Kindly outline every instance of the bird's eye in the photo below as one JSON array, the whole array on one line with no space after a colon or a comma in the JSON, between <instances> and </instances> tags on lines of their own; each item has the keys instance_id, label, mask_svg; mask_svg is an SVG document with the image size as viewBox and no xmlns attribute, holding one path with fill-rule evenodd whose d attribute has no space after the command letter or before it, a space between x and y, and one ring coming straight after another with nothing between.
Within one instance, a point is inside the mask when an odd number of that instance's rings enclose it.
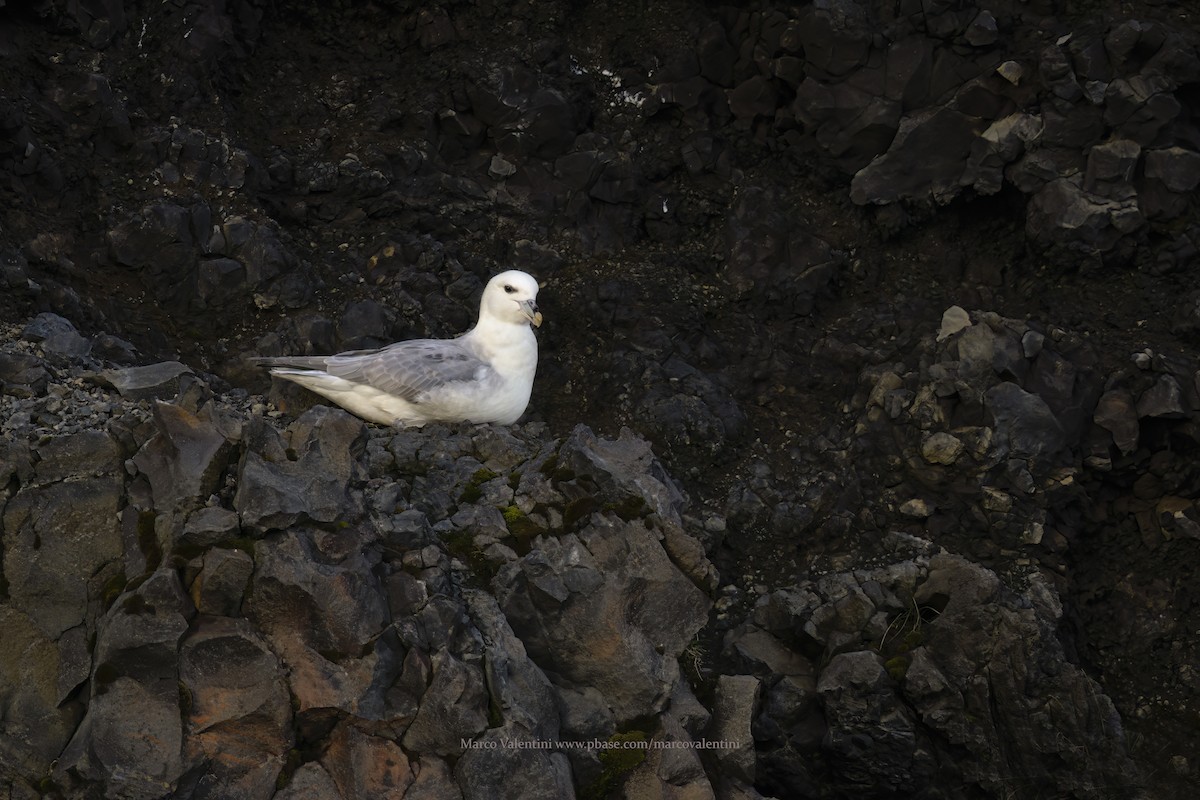
<instances>
[{"instance_id":1,"label":"bird's eye","mask_svg":"<svg viewBox=\"0 0 1200 800\"><path fill-rule=\"evenodd\" d=\"M511 285L507 284L503 286L505 292L511 294L517 290Z\"/></svg>"}]
</instances>

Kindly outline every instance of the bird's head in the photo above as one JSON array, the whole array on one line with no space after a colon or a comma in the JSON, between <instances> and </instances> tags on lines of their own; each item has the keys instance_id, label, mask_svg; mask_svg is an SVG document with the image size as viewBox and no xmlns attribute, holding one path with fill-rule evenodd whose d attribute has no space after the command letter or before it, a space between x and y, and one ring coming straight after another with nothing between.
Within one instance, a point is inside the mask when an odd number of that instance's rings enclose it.
<instances>
[{"instance_id":1,"label":"bird's head","mask_svg":"<svg viewBox=\"0 0 1200 800\"><path fill-rule=\"evenodd\" d=\"M486 314L503 321L515 323L530 322L536 327L541 325L542 314L537 310L536 299L539 287L535 279L527 273L517 270L509 270L494 276L485 287L481 301L481 317Z\"/></svg>"}]
</instances>

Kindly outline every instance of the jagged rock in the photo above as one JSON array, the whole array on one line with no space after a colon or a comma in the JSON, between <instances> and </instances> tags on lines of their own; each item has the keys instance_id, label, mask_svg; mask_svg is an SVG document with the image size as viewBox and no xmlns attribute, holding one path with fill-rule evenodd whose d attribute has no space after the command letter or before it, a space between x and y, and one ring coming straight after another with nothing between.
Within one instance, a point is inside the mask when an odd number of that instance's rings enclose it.
<instances>
[{"instance_id":1,"label":"jagged rock","mask_svg":"<svg viewBox=\"0 0 1200 800\"><path fill-rule=\"evenodd\" d=\"M1183 418L1187 412L1183 402L1181 387L1172 375L1161 375L1153 386L1144 392L1138 399L1136 408L1138 417L1173 418Z\"/></svg>"},{"instance_id":2,"label":"jagged rock","mask_svg":"<svg viewBox=\"0 0 1200 800\"><path fill-rule=\"evenodd\" d=\"M275 225L260 224L238 217L231 217L215 230L206 246L210 252L228 256L244 268L247 289L261 291L271 288L275 279L293 272L296 258L280 239ZM240 282L235 282L238 276L235 268L220 261L215 269L216 275L208 271L205 292L233 292L240 289ZM254 298L257 304L272 304L283 297L275 292L283 290L279 288ZM302 301L312 289L306 286L299 286L299 296L289 300L284 304L290 306L297 300ZM204 300L217 298L209 294Z\"/></svg>"},{"instance_id":3,"label":"jagged rock","mask_svg":"<svg viewBox=\"0 0 1200 800\"><path fill-rule=\"evenodd\" d=\"M1094 423L1110 432L1114 443L1123 454L1129 454L1137 449L1140 432L1138 420L1139 413L1135 409L1134 400L1128 391L1113 388L1100 397L1094 415Z\"/></svg>"},{"instance_id":4,"label":"jagged rock","mask_svg":"<svg viewBox=\"0 0 1200 800\"><path fill-rule=\"evenodd\" d=\"M999 336L986 324L967 327L956 340L959 359L957 378L975 390L991 384L997 371L995 368L1007 338Z\"/></svg>"},{"instance_id":5,"label":"jagged rock","mask_svg":"<svg viewBox=\"0 0 1200 800\"><path fill-rule=\"evenodd\" d=\"M206 506L190 514L176 543L177 548L187 550L205 549L238 537L240 529L238 516L235 512L216 506Z\"/></svg>"},{"instance_id":6,"label":"jagged rock","mask_svg":"<svg viewBox=\"0 0 1200 800\"><path fill-rule=\"evenodd\" d=\"M1082 90L1077 82L1066 49L1059 46L1049 46L1042 51L1039 61L1039 73L1044 85L1056 99L1070 103L1078 101L1082 95Z\"/></svg>"},{"instance_id":7,"label":"jagged rock","mask_svg":"<svg viewBox=\"0 0 1200 800\"><path fill-rule=\"evenodd\" d=\"M735 748L716 750L715 754L724 774L753 785L755 777L755 753L751 731L751 722L755 715L760 689L759 680L751 676L739 675L720 675L717 680L716 699L712 722L712 740L735 743Z\"/></svg>"},{"instance_id":8,"label":"jagged rock","mask_svg":"<svg viewBox=\"0 0 1200 800\"><path fill-rule=\"evenodd\" d=\"M404 735L403 743L407 749L442 756L463 754L461 743L463 739L474 739L488 728L488 697L483 676L478 666L463 662L444 649L431 656L431 680L415 717Z\"/></svg>"},{"instance_id":9,"label":"jagged rock","mask_svg":"<svg viewBox=\"0 0 1200 800\"><path fill-rule=\"evenodd\" d=\"M156 403L153 410L157 433L134 455L132 462L149 482L154 510L161 518L160 542L177 534L177 526L183 515L188 514L217 489L230 460L233 446L240 438L240 424L222 416L210 405L195 414L178 404Z\"/></svg>"},{"instance_id":10,"label":"jagged rock","mask_svg":"<svg viewBox=\"0 0 1200 800\"><path fill-rule=\"evenodd\" d=\"M707 78L698 75L675 81L667 82L657 86L652 96L655 105L676 106L686 111L693 112L701 110L708 110L719 104L723 106L727 97Z\"/></svg>"},{"instance_id":11,"label":"jagged rock","mask_svg":"<svg viewBox=\"0 0 1200 800\"><path fill-rule=\"evenodd\" d=\"M927 783L934 770L934 758L918 737L916 721L894 693L891 680L878 653L859 651L836 655L822 671L817 685L829 729L825 739L825 749L843 791L861 791L873 787L884 787L884 791L910 792Z\"/></svg>"},{"instance_id":12,"label":"jagged rock","mask_svg":"<svg viewBox=\"0 0 1200 800\"><path fill-rule=\"evenodd\" d=\"M769 79L762 76L753 76L740 84L729 92L729 107L734 116L743 119L751 120L757 116L773 116L778 104L777 92Z\"/></svg>"},{"instance_id":13,"label":"jagged rock","mask_svg":"<svg viewBox=\"0 0 1200 800\"><path fill-rule=\"evenodd\" d=\"M996 436L1011 457L1031 459L1052 458L1061 453L1067 442L1066 437L1061 425L1044 400L1037 395L1027 392L1012 382L1003 382L989 389L986 394L987 405L995 421Z\"/></svg>"},{"instance_id":14,"label":"jagged rock","mask_svg":"<svg viewBox=\"0 0 1200 800\"><path fill-rule=\"evenodd\" d=\"M123 468L122 453L116 441L105 431L82 431L73 435L55 437L37 447L39 459L35 468L37 482L51 483L71 478L118 474Z\"/></svg>"},{"instance_id":15,"label":"jagged rock","mask_svg":"<svg viewBox=\"0 0 1200 800\"><path fill-rule=\"evenodd\" d=\"M930 517L935 512L935 507L929 502L922 498L912 498L900 504L898 511L904 516L913 518L922 519Z\"/></svg>"},{"instance_id":16,"label":"jagged rock","mask_svg":"<svg viewBox=\"0 0 1200 800\"><path fill-rule=\"evenodd\" d=\"M709 713L684 686L680 686L672 700L671 705L661 717L661 730L653 737L651 749L646 754L645 761L625 776L624 786L626 797L658 797L671 795L699 800L711 800L717 796L706 774L697 749L690 745L703 736L703 730L711 718ZM730 728L740 728L741 720L736 718ZM728 733L745 732L732 730Z\"/></svg>"},{"instance_id":17,"label":"jagged rock","mask_svg":"<svg viewBox=\"0 0 1200 800\"><path fill-rule=\"evenodd\" d=\"M254 567L253 559L242 551L217 548L205 553L201 568L191 587L191 598L200 613L233 617L239 615L244 594Z\"/></svg>"},{"instance_id":18,"label":"jagged rock","mask_svg":"<svg viewBox=\"0 0 1200 800\"><path fill-rule=\"evenodd\" d=\"M1029 150L1004 169L1004 178L1024 194L1034 194L1041 190L1051 182L1057 180L1061 173L1079 171L1084 168L1084 158L1076 151L1055 147ZM988 180L986 165L981 175L971 175L974 180Z\"/></svg>"},{"instance_id":19,"label":"jagged rock","mask_svg":"<svg viewBox=\"0 0 1200 800\"><path fill-rule=\"evenodd\" d=\"M417 778L409 788L406 798L410 800L462 800L463 796L462 792L455 782L450 768L444 760L422 755L414 769Z\"/></svg>"},{"instance_id":20,"label":"jagged rock","mask_svg":"<svg viewBox=\"0 0 1200 800\"><path fill-rule=\"evenodd\" d=\"M799 123L813 130L813 137L822 152L832 157L843 171L851 174L864 167L876 156L885 151L893 139L900 122L903 107L898 98L878 96L849 83L826 84L808 76L798 86L791 113Z\"/></svg>"},{"instance_id":21,"label":"jagged rock","mask_svg":"<svg viewBox=\"0 0 1200 800\"><path fill-rule=\"evenodd\" d=\"M237 298L246 282L246 267L238 261L230 258L203 259L198 265L196 294L201 307L220 307L233 301Z\"/></svg>"},{"instance_id":22,"label":"jagged rock","mask_svg":"<svg viewBox=\"0 0 1200 800\"><path fill-rule=\"evenodd\" d=\"M599 175L588 191L588 195L594 199L613 204L631 203L642 195L642 185L635 166L626 159L619 158L606 160Z\"/></svg>"},{"instance_id":23,"label":"jagged rock","mask_svg":"<svg viewBox=\"0 0 1200 800\"><path fill-rule=\"evenodd\" d=\"M0 639L0 702L5 710L3 727L0 731L0 766L6 778L24 777L30 779L44 774L47 766L57 758L75 730L83 713L78 704L64 701L59 688L70 669L59 647L27 614L7 603L0 605L0 629L5 633ZM81 677L86 679L89 662ZM68 682L77 685L78 681L69 678Z\"/></svg>"},{"instance_id":24,"label":"jagged rock","mask_svg":"<svg viewBox=\"0 0 1200 800\"><path fill-rule=\"evenodd\" d=\"M1015 86L1019 85L1024 76L1024 67L1018 62L1012 60L1008 60L998 65L995 72Z\"/></svg>"},{"instance_id":25,"label":"jagged rock","mask_svg":"<svg viewBox=\"0 0 1200 800\"><path fill-rule=\"evenodd\" d=\"M1148 218L1166 220L1175 219L1186 211L1190 195L1200 183L1200 153L1180 147L1146 150L1144 164L1144 180L1138 197L1143 211Z\"/></svg>"},{"instance_id":26,"label":"jagged rock","mask_svg":"<svg viewBox=\"0 0 1200 800\"><path fill-rule=\"evenodd\" d=\"M519 67L508 67L500 71L498 87L478 85L470 88L471 111L488 129L488 133L502 155L511 156L531 155L541 158L552 158L565 153L574 142L579 123L577 111L557 90L540 86L535 72Z\"/></svg>"},{"instance_id":27,"label":"jagged rock","mask_svg":"<svg viewBox=\"0 0 1200 800\"><path fill-rule=\"evenodd\" d=\"M525 748L505 746L505 741L523 741L511 738L519 731L500 729L488 729L459 759L453 772L465 800L482 800L501 797L530 798L537 800L553 800L575 797L565 756L532 746Z\"/></svg>"},{"instance_id":28,"label":"jagged rock","mask_svg":"<svg viewBox=\"0 0 1200 800\"><path fill-rule=\"evenodd\" d=\"M71 774L105 787L105 796L125 798L156 798L173 790L183 773L182 748L184 735L180 718L177 651L194 611L173 570L165 569L157 572L134 590L121 596L101 621L94 654L90 700L86 715L56 764L54 774L61 781Z\"/></svg>"},{"instance_id":29,"label":"jagged rock","mask_svg":"<svg viewBox=\"0 0 1200 800\"><path fill-rule=\"evenodd\" d=\"M360 469L355 451L361 447L365 434L363 422L340 410L318 405L299 417L283 435L260 420L253 420L246 430L246 449L239 466L238 488L234 503L244 527L259 530L282 529L304 520L327 523L351 520L358 512L348 500L349 485Z\"/></svg>"},{"instance_id":30,"label":"jagged rock","mask_svg":"<svg viewBox=\"0 0 1200 800\"><path fill-rule=\"evenodd\" d=\"M968 27L964 35L968 43L975 47L987 47L995 44L999 36L997 21L990 11L981 10Z\"/></svg>"},{"instance_id":31,"label":"jagged rock","mask_svg":"<svg viewBox=\"0 0 1200 800\"><path fill-rule=\"evenodd\" d=\"M1091 401L1085 398L1094 391L1089 385L1090 370L1084 365L1077 365L1053 350L1043 349L1025 374L1021 369L997 369L998 375L1022 377L1026 390L1036 394L1044 400L1063 426L1066 433L1072 438L1087 425L1082 413L1086 405L1090 411ZM1014 347L1014 357L1020 359L1021 355L1016 355ZM1025 361L1016 362L1024 367Z\"/></svg>"},{"instance_id":32,"label":"jagged rock","mask_svg":"<svg viewBox=\"0 0 1200 800\"><path fill-rule=\"evenodd\" d=\"M871 43L865 22L866 10L856 2L818 2L804 13L798 21L798 37L810 69L827 77L843 76L865 63Z\"/></svg>"},{"instance_id":33,"label":"jagged rock","mask_svg":"<svg viewBox=\"0 0 1200 800\"><path fill-rule=\"evenodd\" d=\"M1155 509L1158 524L1167 538L1181 537L1200 539L1200 509L1191 501L1186 498L1171 496L1163 498L1157 505Z\"/></svg>"},{"instance_id":34,"label":"jagged rock","mask_svg":"<svg viewBox=\"0 0 1200 800\"><path fill-rule=\"evenodd\" d=\"M36 626L52 639L80 624L92 624L96 608L88 606L99 601L105 583L119 574L123 544L117 518L123 491L122 479L111 474L20 488L3 507L3 564L9 603L28 614Z\"/></svg>"},{"instance_id":35,"label":"jagged rock","mask_svg":"<svg viewBox=\"0 0 1200 800\"><path fill-rule=\"evenodd\" d=\"M1109 83L1104 96L1104 122L1115 130L1119 136L1132 140L1143 147L1152 144L1161 130L1179 115L1182 107L1174 95L1168 92L1161 78L1136 75L1127 79L1118 78Z\"/></svg>"},{"instance_id":36,"label":"jagged rock","mask_svg":"<svg viewBox=\"0 0 1200 800\"><path fill-rule=\"evenodd\" d=\"M59 767L104 786L106 796L117 798L156 798L172 792L183 769L179 755L183 738L178 719L177 687L174 681L158 681L149 685L121 675L113 679L103 693L92 700L88 714L58 763Z\"/></svg>"},{"instance_id":37,"label":"jagged rock","mask_svg":"<svg viewBox=\"0 0 1200 800\"><path fill-rule=\"evenodd\" d=\"M1089 150L1083 187L1085 191L1104 197L1123 199L1135 195L1131 182L1141 154L1141 147L1135 142L1124 139L1116 139L1094 146Z\"/></svg>"},{"instance_id":38,"label":"jagged rock","mask_svg":"<svg viewBox=\"0 0 1200 800\"><path fill-rule=\"evenodd\" d=\"M110 253L113 259L120 264L147 270L158 279L166 273L176 277L188 269L195 257L191 250L194 240L191 210L177 204L163 201L150 204L125 222L110 230L107 236Z\"/></svg>"},{"instance_id":39,"label":"jagged rock","mask_svg":"<svg viewBox=\"0 0 1200 800\"><path fill-rule=\"evenodd\" d=\"M288 750L294 745L291 736L291 706L281 663L259 634L244 619L201 617L182 643L179 658L179 680L185 696L185 740L184 757L192 770L203 769L203 776L198 783L198 790L235 791L244 798L271 798Z\"/></svg>"},{"instance_id":40,"label":"jagged rock","mask_svg":"<svg viewBox=\"0 0 1200 800\"><path fill-rule=\"evenodd\" d=\"M1067 44L1076 72L1081 79L1088 80L1109 80L1112 76L1112 65L1102 37L1091 35L1074 36Z\"/></svg>"},{"instance_id":41,"label":"jagged rock","mask_svg":"<svg viewBox=\"0 0 1200 800\"><path fill-rule=\"evenodd\" d=\"M1145 155L1145 173L1147 178L1160 180L1170 192L1182 194L1192 191L1200 182L1200 153L1179 147L1148 150Z\"/></svg>"},{"instance_id":42,"label":"jagged rock","mask_svg":"<svg viewBox=\"0 0 1200 800\"><path fill-rule=\"evenodd\" d=\"M43 360L33 355L14 353L0 353L0 391L7 395L27 397L42 394L45 390L49 375Z\"/></svg>"},{"instance_id":43,"label":"jagged rock","mask_svg":"<svg viewBox=\"0 0 1200 800\"><path fill-rule=\"evenodd\" d=\"M972 325L968 312L958 306L950 306L943 314L941 324L937 336L937 341L942 342ZM898 385L890 387L898 389Z\"/></svg>"},{"instance_id":44,"label":"jagged rock","mask_svg":"<svg viewBox=\"0 0 1200 800\"><path fill-rule=\"evenodd\" d=\"M986 127L979 118L968 116L948 106L928 111L922 111L904 118L888 151L857 172L852 180L850 196L858 205L884 205L902 200L949 202L960 190L960 183L973 143Z\"/></svg>"},{"instance_id":45,"label":"jagged rock","mask_svg":"<svg viewBox=\"0 0 1200 800\"><path fill-rule=\"evenodd\" d=\"M54 313L43 312L28 323L22 331L22 337L28 341L39 342L45 351L73 357L84 356L90 352L92 346L90 341L79 334L74 325L68 320Z\"/></svg>"},{"instance_id":46,"label":"jagged rock","mask_svg":"<svg viewBox=\"0 0 1200 800\"><path fill-rule=\"evenodd\" d=\"M963 442L954 436L940 431L929 436L923 443L921 447L921 452L924 459L931 464L952 465L958 460L965 448Z\"/></svg>"},{"instance_id":47,"label":"jagged rock","mask_svg":"<svg viewBox=\"0 0 1200 800\"><path fill-rule=\"evenodd\" d=\"M342 343L341 348L358 349L365 349L384 346L392 341L390 334L396 323L395 313L371 300L364 300L347 306L337 323L337 331Z\"/></svg>"},{"instance_id":48,"label":"jagged rock","mask_svg":"<svg viewBox=\"0 0 1200 800\"><path fill-rule=\"evenodd\" d=\"M194 374L190 368L177 361L172 361L144 366L102 371L98 376L101 383L119 392L122 397L133 400L171 400L179 393L181 376Z\"/></svg>"},{"instance_id":49,"label":"jagged rock","mask_svg":"<svg viewBox=\"0 0 1200 800\"><path fill-rule=\"evenodd\" d=\"M366 797L396 800L411 796L406 792L416 779L408 757L397 743L386 738L369 734L351 724L341 723L329 738L329 745L320 761L333 779L343 798Z\"/></svg>"},{"instance_id":50,"label":"jagged rock","mask_svg":"<svg viewBox=\"0 0 1200 800\"><path fill-rule=\"evenodd\" d=\"M93 345L92 356L117 364L131 364L139 358L137 348L130 342L120 337L105 333L101 333L92 338Z\"/></svg>"},{"instance_id":51,"label":"jagged rock","mask_svg":"<svg viewBox=\"0 0 1200 800\"><path fill-rule=\"evenodd\" d=\"M490 163L488 172L490 176L497 180L502 180L511 176L517 172L517 167L513 164L497 154L492 159Z\"/></svg>"},{"instance_id":52,"label":"jagged rock","mask_svg":"<svg viewBox=\"0 0 1200 800\"><path fill-rule=\"evenodd\" d=\"M1052 590L1034 577L1019 597L1011 596L994 573L926 546L923 555L882 568L826 576L762 598L745 631L729 638L735 646L748 645L770 633L771 647L756 647L764 675L796 658L779 651L780 637L804 631L800 643L816 658L825 653L815 684L803 668L788 682L777 680L754 729L758 740L784 734L802 764L827 759L837 785L851 794L884 785L906 792L920 792L952 763L962 781L985 783L1005 774L1018 762L1021 773L1051 791L1070 791L1080 786L1075 773L1062 773L1056 766L1063 757L1116 776L1129 767L1121 730L1106 699L1094 694L1091 679L1066 660L1055 632L1063 609ZM773 781L786 795L813 777L760 754L758 782ZM1050 731L1077 730L1090 743L1085 750L1072 749L1067 742L1052 743ZM1080 705L1047 707L1043 699L1064 692L1080 698ZM1040 751L1008 751L1003 742L1032 739L1043 743ZM991 663L1024 664L1024 669L987 669ZM987 706L987 697L1003 698L1003 704ZM966 715L969 708L988 710Z\"/></svg>"},{"instance_id":53,"label":"jagged rock","mask_svg":"<svg viewBox=\"0 0 1200 800\"><path fill-rule=\"evenodd\" d=\"M1036 358L1042 351L1044 346L1045 338L1044 334L1034 330L1030 330L1023 334L1021 340L1022 352L1025 357L1031 359Z\"/></svg>"},{"instance_id":54,"label":"jagged rock","mask_svg":"<svg viewBox=\"0 0 1200 800\"><path fill-rule=\"evenodd\" d=\"M395 642L382 634L387 626L386 598L366 556L360 552L355 530L346 528L342 534L307 533L302 530L273 534L255 545L255 572L244 605L246 615L264 632L273 649L289 666L289 685L300 713L313 709L339 708L371 720L385 715L384 691L399 658Z\"/></svg>"},{"instance_id":55,"label":"jagged rock","mask_svg":"<svg viewBox=\"0 0 1200 800\"><path fill-rule=\"evenodd\" d=\"M6 488L3 496L6 501L16 489L19 483L31 482L35 473L33 453L27 443L18 441L0 441L0 483Z\"/></svg>"},{"instance_id":56,"label":"jagged rock","mask_svg":"<svg viewBox=\"0 0 1200 800\"><path fill-rule=\"evenodd\" d=\"M1002 188L1005 168L1020 158L1031 145L1035 145L1041 137L1043 126L1041 118L1024 112L1017 112L994 122L972 143L970 156L961 183L972 185L979 194L994 194Z\"/></svg>"},{"instance_id":57,"label":"jagged rock","mask_svg":"<svg viewBox=\"0 0 1200 800\"><path fill-rule=\"evenodd\" d=\"M1051 181L1035 194L1027 208L1026 233L1035 244L1045 249L1062 248L1086 256L1106 256L1113 253L1121 239L1136 233L1146 223L1135 199L1115 200L1092 195L1084 190L1079 175Z\"/></svg>"},{"instance_id":58,"label":"jagged rock","mask_svg":"<svg viewBox=\"0 0 1200 800\"><path fill-rule=\"evenodd\" d=\"M529 658L522 643L513 632L493 597L479 590L463 593L469 613L484 642L484 670L491 701L499 707L509 729L508 735L527 735L536 740L549 741L560 738L559 713L552 685L545 675Z\"/></svg>"},{"instance_id":59,"label":"jagged rock","mask_svg":"<svg viewBox=\"0 0 1200 800\"><path fill-rule=\"evenodd\" d=\"M724 385L674 354L661 364L638 355L629 354L629 363L644 365L643 369L666 379L666 384L656 381L654 387L643 394L636 410L638 417L654 422L655 439L660 448L668 452L686 452L696 448L719 460L730 441L736 441L744 429L745 414Z\"/></svg>"},{"instance_id":60,"label":"jagged rock","mask_svg":"<svg viewBox=\"0 0 1200 800\"><path fill-rule=\"evenodd\" d=\"M744 630L740 628L732 632L726 642L726 649L731 648L751 665L756 668L756 673L763 677L774 675L793 677L809 676L813 674L812 665L801 655L788 648L777 638L771 634L754 626Z\"/></svg>"},{"instance_id":61,"label":"jagged rock","mask_svg":"<svg viewBox=\"0 0 1200 800\"><path fill-rule=\"evenodd\" d=\"M930 561L929 579L916 592L915 602L944 608L932 622L922 626L922 647L917 649L901 683L920 720L979 759L978 778L1005 773L1014 766L1033 783L1058 792L1079 790L1078 771L1085 761L1101 774L1126 775L1129 764L1118 719L1105 695L1094 694L1092 680L1065 659L1048 672L1036 667L1026 671L990 670L986 687L971 680L985 664L997 659L1031 664L1063 659L1062 648L1053 632L1063 609L1051 590L1035 581L1028 589L1031 605L1020 609L1002 599L1000 583L992 573L954 557L939 555ZM997 700L987 718L974 723L952 712L954 708L971 708L986 695ZM998 739L1039 742L1038 748L1011 753L1012 765L1000 763ZM1064 692L1079 699L1068 706L1040 705L1042 697L1062 696ZM1060 758L1076 764L1076 770L1063 771L1054 765ZM973 631L967 638L948 634L951 629ZM1071 740L1059 737L1070 729ZM1073 746L1087 741L1086 749Z\"/></svg>"},{"instance_id":62,"label":"jagged rock","mask_svg":"<svg viewBox=\"0 0 1200 800\"><path fill-rule=\"evenodd\" d=\"M3 248L0 252L0 285L16 293L27 290L30 282L27 271L29 266L24 254L15 249ZM11 106L0 108L0 112L11 112Z\"/></svg>"},{"instance_id":63,"label":"jagged rock","mask_svg":"<svg viewBox=\"0 0 1200 800\"><path fill-rule=\"evenodd\" d=\"M661 708L679 674L676 659L702 624L710 601L672 565L665 552L639 521L625 522L612 516L599 514L579 533L539 541L539 546L528 555L501 568L494 582L497 598L515 633L522 639L531 658L543 668L601 691L619 721L631 720L651 708Z\"/></svg>"},{"instance_id":64,"label":"jagged rock","mask_svg":"<svg viewBox=\"0 0 1200 800\"><path fill-rule=\"evenodd\" d=\"M616 441L599 438L583 425L574 429L559 451L558 463L574 472L576 476L584 476L594 482L599 491L598 501L616 504L631 496L641 498L648 508L664 520L680 523L680 511L686 499L655 457L649 443L626 428L622 429Z\"/></svg>"},{"instance_id":65,"label":"jagged rock","mask_svg":"<svg viewBox=\"0 0 1200 800\"><path fill-rule=\"evenodd\" d=\"M319 762L311 761L303 764L292 774L289 781L273 796L278 800L328 800L339 797L339 790L329 773Z\"/></svg>"}]
</instances>

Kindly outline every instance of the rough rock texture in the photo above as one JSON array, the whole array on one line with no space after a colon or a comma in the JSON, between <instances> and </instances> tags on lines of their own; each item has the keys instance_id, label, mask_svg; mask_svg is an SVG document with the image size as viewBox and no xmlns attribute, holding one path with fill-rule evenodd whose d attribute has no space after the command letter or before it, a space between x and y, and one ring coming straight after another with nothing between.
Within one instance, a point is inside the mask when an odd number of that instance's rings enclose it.
<instances>
[{"instance_id":1,"label":"rough rock texture","mask_svg":"<svg viewBox=\"0 0 1200 800\"><path fill-rule=\"evenodd\" d=\"M114 416L99 430L26 439L34 428L15 429L5 450L23 449L31 470L5 456L5 771L11 786L80 797L241 796L402 796L406 789L469 797L565 797L576 788L565 748L518 748L512 743L557 743L561 737L559 693L595 686L591 701L603 721L587 735L600 742L689 692L677 660L707 620L714 571L680 521L685 501L643 441L628 432L609 442L581 427L561 443L541 427L372 430L341 410L315 407L281 431L259 413L214 396L192 413L179 405L157 403L133 432ZM229 476L198 508L194 476ZM121 505L139 502L134 540L123 540ZM709 582L704 589L676 565L668 547L685 554L687 570ZM186 418L189 446L170 432ZM138 454L122 463L120 440ZM114 403L125 414L138 413L128 400ZM123 547L142 548L141 559L123 555ZM146 570L130 577L129 563Z\"/></svg>"},{"instance_id":2,"label":"rough rock texture","mask_svg":"<svg viewBox=\"0 0 1200 800\"><path fill-rule=\"evenodd\" d=\"M74 797L1192 797L1197 776L1198 616L1192 585L1200 541L1200 293L1194 277L1200 231L1199 37L1187 4L1003 2L618 3L191 0L172 3L0 3L0 603L0 797ZM244 356L331 352L465 330L486 277L513 266L544 280L541 365L525 425L385 431L270 383Z\"/></svg>"}]
</instances>

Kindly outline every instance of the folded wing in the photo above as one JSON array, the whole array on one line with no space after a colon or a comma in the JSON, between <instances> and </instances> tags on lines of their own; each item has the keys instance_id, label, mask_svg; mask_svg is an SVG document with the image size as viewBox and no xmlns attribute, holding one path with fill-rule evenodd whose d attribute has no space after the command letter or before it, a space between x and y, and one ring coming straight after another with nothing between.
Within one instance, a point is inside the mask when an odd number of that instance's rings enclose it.
<instances>
[{"instance_id":1,"label":"folded wing","mask_svg":"<svg viewBox=\"0 0 1200 800\"><path fill-rule=\"evenodd\" d=\"M351 351L332 356L284 357L259 360L269 366L292 367L318 370L341 379L369 386L412 403L420 403L432 392L453 383L469 381L485 381L492 368L461 345L458 340L426 340L400 342L378 350Z\"/></svg>"}]
</instances>

